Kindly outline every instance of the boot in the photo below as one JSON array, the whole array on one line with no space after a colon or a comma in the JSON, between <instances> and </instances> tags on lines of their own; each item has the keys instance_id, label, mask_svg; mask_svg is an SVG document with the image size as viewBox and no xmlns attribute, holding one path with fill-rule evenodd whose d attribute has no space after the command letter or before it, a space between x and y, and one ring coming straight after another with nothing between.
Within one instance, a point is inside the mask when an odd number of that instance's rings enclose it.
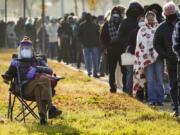
<instances>
[{"instance_id":1,"label":"boot","mask_svg":"<svg viewBox=\"0 0 180 135\"><path fill-rule=\"evenodd\" d=\"M55 106L52 106L49 111L48 113L49 119L55 118L63 113L62 112L62 111L57 109Z\"/></svg>"}]
</instances>

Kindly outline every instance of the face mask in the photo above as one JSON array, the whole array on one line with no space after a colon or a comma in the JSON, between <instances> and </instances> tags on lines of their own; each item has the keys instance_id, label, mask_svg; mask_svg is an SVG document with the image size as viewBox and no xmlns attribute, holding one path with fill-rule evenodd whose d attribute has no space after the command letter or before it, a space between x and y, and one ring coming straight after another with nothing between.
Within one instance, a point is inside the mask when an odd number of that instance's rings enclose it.
<instances>
[{"instance_id":1,"label":"face mask","mask_svg":"<svg viewBox=\"0 0 180 135\"><path fill-rule=\"evenodd\" d=\"M130 16L134 17L132 18L136 18L140 15L139 11L135 11L131 13Z\"/></svg>"},{"instance_id":2,"label":"face mask","mask_svg":"<svg viewBox=\"0 0 180 135\"><path fill-rule=\"evenodd\" d=\"M144 26L145 24L145 22L139 22L138 25L140 27Z\"/></svg>"},{"instance_id":3,"label":"face mask","mask_svg":"<svg viewBox=\"0 0 180 135\"><path fill-rule=\"evenodd\" d=\"M112 20L117 23L120 22L121 18L119 15L120 14L113 14L112 16Z\"/></svg>"},{"instance_id":4,"label":"face mask","mask_svg":"<svg viewBox=\"0 0 180 135\"><path fill-rule=\"evenodd\" d=\"M32 51L29 49L23 49L22 51L21 49L21 54L22 58L32 58Z\"/></svg>"},{"instance_id":5,"label":"face mask","mask_svg":"<svg viewBox=\"0 0 180 135\"><path fill-rule=\"evenodd\" d=\"M178 17L176 16L178 15L174 14L166 17L168 21L172 22L176 21Z\"/></svg>"}]
</instances>

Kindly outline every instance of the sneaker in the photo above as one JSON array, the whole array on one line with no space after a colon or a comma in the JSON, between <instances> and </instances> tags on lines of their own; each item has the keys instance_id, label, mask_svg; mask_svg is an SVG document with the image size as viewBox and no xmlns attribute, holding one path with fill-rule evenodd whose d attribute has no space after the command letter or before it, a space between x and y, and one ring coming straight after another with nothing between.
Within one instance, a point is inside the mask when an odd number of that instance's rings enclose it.
<instances>
[{"instance_id":1,"label":"sneaker","mask_svg":"<svg viewBox=\"0 0 180 135\"><path fill-rule=\"evenodd\" d=\"M110 92L112 93L116 93L117 91L117 89L115 88L110 88Z\"/></svg>"},{"instance_id":2,"label":"sneaker","mask_svg":"<svg viewBox=\"0 0 180 135\"><path fill-rule=\"evenodd\" d=\"M105 77L105 74L101 73L100 76L101 77Z\"/></svg>"},{"instance_id":3,"label":"sneaker","mask_svg":"<svg viewBox=\"0 0 180 135\"><path fill-rule=\"evenodd\" d=\"M55 106L52 106L48 113L49 119L51 119L55 118L63 113L62 112L62 111L57 109Z\"/></svg>"},{"instance_id":4,"label":"sneaker","mask_svg":"<svg viewBox=\"0 0 180 135\"><path fill-rule=\"evenodd\" d=\"M100 78L100 76L98 75L93 75L94 78Z\"/></svg>"},{"instance_id":5,"label":"sneaker","mask_svg":"<svg viewBox=\"0 0 180 135\"><path fill-rule=\"evenodd\" d=\"M88 75L90 78L92 74L90 73L88 73Z\"/></svg>"}]
</instances>

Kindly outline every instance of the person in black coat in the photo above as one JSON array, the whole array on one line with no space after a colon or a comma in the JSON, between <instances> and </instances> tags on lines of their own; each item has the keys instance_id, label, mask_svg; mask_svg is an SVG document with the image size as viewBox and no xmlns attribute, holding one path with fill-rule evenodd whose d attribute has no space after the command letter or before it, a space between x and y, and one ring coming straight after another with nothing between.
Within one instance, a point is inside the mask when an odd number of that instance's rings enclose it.
<instances>
[{"instance_id":1,"label":"person in black coat","mask_svg":"<svg viewBox=\"0 0 180 135\"><path fill-rule=\"evenodd\" d=\"M180 29L180 22L179 20L174 29L174 30L172 38L173 44L173 51L176 55L178 59L178 68L177 70L178 74L177 72L178 76L177 74L178 83L180 83L180 35L179 37ZM175 94L177 102L180 104L180 88L178 88Z\"/></svg>"},{"instance_id":2,"label":"person in black coat","mask_svg":"<svg viewBox=\"0 0 180 135\"><path fill-rule=\"evenodd\" d=\"M92 21L92 17L91 14L87 13L85 16L85 21L80 24L78 33L79 39L82 44L83 48L83 52L85 64L88 74L88 76L91 76L92 74L92 63L93 65L93 77L98 78L99 78L98 74L99 70L99 44L100 46L99 37L99 28L98 24L97 24Z\"/></svg>"},{"instance_id":3,"label":"person in black coat","mask_svg":"<svg viewBox=\"0 0 180 135\"><path fill-rule=\"evenodd\" d=\"M120 55L122 54L121 50L121 46L119 45L118 36L118 29L121 22L123 18L123 14L125 9L124 7L114 7L111 12L110 20L106 21L103 26L102 29L100 36L100 39L103 46L106 51L107 49L107 55L109 70L109 78L110 92L115 93L117 89L117 87L115 81L115 72L117 64L117 62L121 63L121 60ZM125 71L124 67L121 66L121 70L123 75L123 84L125 84Z\"/></svg>"},{"instance_id":4,"label":"person in black coat","mask_svg":"<svg viewBox=\"0 0 180 135\"><path fill-rule=\"evenodd\" d=\"M124 19L121 24L119 30L118 36L118 40L120 44L120 52L123 53L126 51L128 44L128 39L133 29L137 28L138 26L138 17L144 14L144 10L140 3L136 2L131 2L129 5L128 10L127 8L126 14L127 18ZM123 67L125 68L125 70L126 70L124 74L126 77L125 81L123 83L123 91L128 93L132 90L133 86L133 68L132 66Z\"/></svg>"},{"instance_id":5,"label":"person in black coat","mask_svg":"<svg viewBox=\"0 0 180 135\"><path fill-rule=\"evenodd\" d=\"M175 116L178 116L178 106L177 93L178 89L177 72L177 58L172 49L172 44L173 46L172 40L172 36L174 28L175 25L178 19L176 8L175 4L172 2L168 2L164 7L164 14L166 18L166 20L160 25L155 33L154 40L154 47L159 55L159 59L166 59L167 67L170 81L171 91L171 95L175 108L174 107L175 112Z\"/></svg>"}]
</instances>

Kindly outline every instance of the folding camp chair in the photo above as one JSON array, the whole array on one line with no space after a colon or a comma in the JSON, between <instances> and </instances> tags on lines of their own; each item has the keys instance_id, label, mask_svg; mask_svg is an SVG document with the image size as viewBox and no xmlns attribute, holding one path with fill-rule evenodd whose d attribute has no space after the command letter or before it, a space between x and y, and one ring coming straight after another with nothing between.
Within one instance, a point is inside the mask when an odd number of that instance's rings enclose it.
<instances>
[{"instance_id":1,"label":"folding camp chair","mask_svg":"<svg viewBox=\"0 0 180 135\"><path fill-rule=\"evenodd\" d=\"M35 104L35 100L29 97L24 96L22 92L22 84L21 82L19 69L17 66L17 77L12 79L10 84L9 93L9 99L8 108L8 112L7 117L8 115L8 119L13 120L13 111L16 99L20 102L22 106L22 110L19 113L15 118L15 120L20 121L24 121L25 123L25 118L30 114L36 119L40 120L39 116L33 111L37 108L37 104ZM13 58L17 58L17 54L13 54L12 57ZM26 102L29 101L30 101L30 103ZM22 116L21 118L19 117ZM3 78L3 75L2 76Z\"/></svg>"},{"instance_id":2,"label":"folding camp chair","mask_svg":"<svg viewBox=\"0 0 180 135\"><path fill-rule=\"evenodd\" d=\"M19 67L18 66L16 67L17 71L17 77L12 80L11 80L9 92L9 96L8 111L8 115L7 115L9 119L13 120L13 111L16 99L20 102L22 106L22 110L20 112L15 118L15 120L20 121L24 121L25 123L25 118L31 114L35 119L40 120L40 117L36 114L34 110L37 108L37 104L35 103L35 99L30 98L32 97L25 97L27 96L23 95L22 88L23 90L22 85L20 75ZM59 80L64 79L64 77L56 77L56 75L55 73L53 79L54 81L51 85L55 86L52 89L53 95L54 97L55 92L54 88ZM40 58L43 58L44 61L46 62L46 61L45 57L41 56L37 56ZM17 58L17 55L15 54L13 54L12 58ZM26 102L29 101L30 101L30 103ZM21 118L19 117L22 116ZM27 110L27 114L26 112ZM3 78L3 75L2 76Z\"/></svg>"},{"instance_id":3,"label":"folding camp chair","mask_svg":"<svg viewBox=\"0 0 180 135\"><path fill-rule=\"evenodd\" d=\"M18 84L17 84L15 79L14 78L11 82L9 91L9 95L8 112L8 119L13 120L13 111L15 104L16 99L21 103L22 107L21 111L15 116L15 120L19 121L19 122L23 121L25 122L26 117L30 115L31 114L35 119L40 120L39 116L33 111L37 108L37 104L33 101L35 100L28 97L26 97L17 92L18 91L20 91ZM26 102L29 101L30 101L30 103ZM17 90L18 88L19 90Z\"/></svg>"}]
</instances>

